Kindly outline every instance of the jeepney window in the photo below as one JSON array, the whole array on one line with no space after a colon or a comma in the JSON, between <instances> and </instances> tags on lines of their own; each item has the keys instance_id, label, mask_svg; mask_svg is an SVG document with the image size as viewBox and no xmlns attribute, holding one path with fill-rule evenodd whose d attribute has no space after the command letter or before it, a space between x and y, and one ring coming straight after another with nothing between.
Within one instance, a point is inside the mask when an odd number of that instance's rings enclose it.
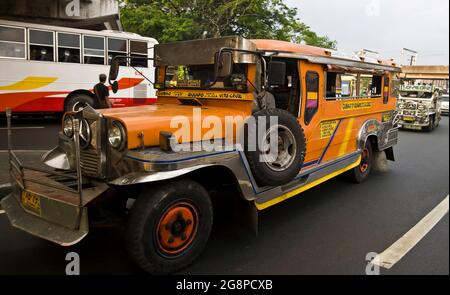
<instances>
[{"instance_id":1,"label":"jeepney window","mask_svg":"<svg viewBox=\"0 0 450 295\"><path fill-rule=\"evenodd\" d=\"M30 60L41 61L54 61L54 33L49 31L33 30L29 30L29 38L30 46L29 44L30 56Z\"/></svg>"},{"instance_id":2,"label":"jeepney window","mask_svg":"<svg viewBox=\"0 0 450 295\"><path fill-rule=\"evenodd\" d=\"M307 72L306 77L306 96L305 119L305 124L308 125L311 121L315 114L317 113L319 105L319 74L315 72Z\"/></svg>"},{"instance_id":3,"label":"jeepney window","mask_svg":"<svg viewBox=\"0 0 450 295\"><path fill-rule=\"evenodd\" d=\"M165 88L182 88L203 89L212 84L214 81L215 76L214 71L214 65L193 65L189 66L182 65L178 66L169 66L166 71ZM244 64L234 64L233 73L229 78L217 81L211 88L212 89L239 90L238 87L246 87L248 69L248 65Z\"/></svg>"},{"instance_id":4,"label":"jeepney window","mask_svg":"<svg viewBox=\"0 0 450 295\"><path fill-rule=\"evenodd\" d=\"M359 95L357 95L358 76L357 74L345 73L327 72L326 79L326 98L330 100L331 99L346 98L355 98Z\"/></svg>"},{"instance_id":5,"label":"jeepney window","mask_svg":"<svg viewBox=\"0 0 450 295\"><path fill-rule=\"evenodd\" d=\"M73 63L81 63L81 40L80 35L74 34L62 33L58 33L58 62Z\"/></svg>"},{"instance_id":6,"label":"jeepney window","mask_svg":"<svg viewBox=\"0 0 450 295\"><path fill-rule=\"evenodd\" d=\"M140 67L147 68L148 66L148 46L147 42L131 41L130 42L130 55L133 57L138 57L138 59L132 59L130 64L134 67Z\"/></svg>"},{"instance_id":7,"label":"jeepney window","mask_svg":"<svg viewBox=\"0 0 450 295\"><path fill-rule=\"evenodd\" d=\"M17 58L24 59L26 58L25 41L25 29L0 26L0 57Z\"/></svg>"},{"instance_id":8,"label":"jeepney window","mask_svg":"<svg viewBox=\"0 0 450 295\"><path fill-rule=\"evenodd\" d=\"M360 75L359 86L359 97L364 98L370 97L372 98L377 97L381 97L382 91L382 76L372 75L366 74L362 74Z\"/></svg>"},{"instance_id":9,"label":"jeepney window","mask_svg":"<svg viewBox=\"0 0 450 295\"><path fill-rule=\"evenodd\" d=\"M105 42L103 37L84 36L84 63L87 64L96 64L101 65L105 64Z\"/></svg>"},{"instance_id":10,"label":"jeepney window","mask_svg":"<svg viewBox=\"0 0 450 295\"><path fill-rule=\"evenodd\" d=\"M108 63L110 66L112 59L116 56L126 56L127 54L127 40L118 39L108 38ZM128 61L124 60L120 63L122 66L126 66L127 62Z\"/></svg>"}]
</instances>

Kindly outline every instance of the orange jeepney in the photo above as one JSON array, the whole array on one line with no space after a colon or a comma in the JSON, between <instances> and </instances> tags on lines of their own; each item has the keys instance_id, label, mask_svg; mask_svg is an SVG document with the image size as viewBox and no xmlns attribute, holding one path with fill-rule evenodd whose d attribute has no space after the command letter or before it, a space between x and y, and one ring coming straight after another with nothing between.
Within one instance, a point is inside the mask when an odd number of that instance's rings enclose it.
<instances>
[{"instance_id":1,"label":"orange jeepney","mask_svg":"<svg viewBox=\"0 0 450 295\"><path fill-rule=\"evenodd\" d=\"M210 235L214 213L211 200L216 192L226 192L226 198L240 214L235 214L243 221L257 221L258 212L297 195L338 175L346 173L356 182L363 182L377 164L394 159L394 148L398 139L396 99L392 94L393 75L401 70L391 61L348 57L332 50L271 40L248 40L238 36L217 39L199 40L156 45L153 59L156 69L156 81L150 81L158 90L158 102L154 105L118 109L96 110L88 107L79 112L67 113L64 117L58 147L44 155L43 162L56 171L45 171L22 166L12 150L10 156L13 193L2 201L2 205L14 226L64 246L75 244L87 235L97 215L93 213L101 207L128 214L118 214L127 224L126 240L131 257L145 270L152 273L170 273L186 267L200 255ZM122 86L116 81L121 63L136 57L119 56L112 61L110 82L115 92Z\"/></svg>"}]
</instances>

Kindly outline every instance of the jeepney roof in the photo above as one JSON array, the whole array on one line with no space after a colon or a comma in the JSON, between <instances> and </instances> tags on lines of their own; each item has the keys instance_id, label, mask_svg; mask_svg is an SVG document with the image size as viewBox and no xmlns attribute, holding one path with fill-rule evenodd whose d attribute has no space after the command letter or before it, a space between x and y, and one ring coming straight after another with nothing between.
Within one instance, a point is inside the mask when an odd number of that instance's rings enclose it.
<instances>
[{"instance_id":1,"label":"jeepney roof","mask_svg":"<svg viewBox=\"0 0 450 295\"><path fill-rule=\"evenodd\" d=\"M349 55L344 53L329 49L301 44L297 44L285 41L259 39L251 40L256 46L259 51L266 52L267 54L276 53L277 56L304 59L317 63L326 64L337 67L353 67L367 69L382 70L396 72L401 72L401 68L392 60L378 59L364 57L360 57L355 55Z\"/></svg>"},{"instance_id":2,"label":"jeepney roof","mask_svg":"<svg viewBox=\"0 0 450 295\"><path fill-rule=\"evenodd\" d=\"M251 40L238 36L232 36L228 37L200 40L195 40L160 44L155 47L155 63L157 66L172 65L190 65L213 64L215 55L220 49L225 47L236 49L262 52L263 54L289 58L303 59L313 63L323 64L338 70L345 70L349 68L357 69L365 71L378 71L401 72L401 68L399 68L393 60L386 60L361 57L354 55L349 55L333 50L317 47L276 40L265 40L257 39ZM255 56L248 54L243 54L235 53L234 60L239 63L256 63Z\"/></svg>"}]
</instances>

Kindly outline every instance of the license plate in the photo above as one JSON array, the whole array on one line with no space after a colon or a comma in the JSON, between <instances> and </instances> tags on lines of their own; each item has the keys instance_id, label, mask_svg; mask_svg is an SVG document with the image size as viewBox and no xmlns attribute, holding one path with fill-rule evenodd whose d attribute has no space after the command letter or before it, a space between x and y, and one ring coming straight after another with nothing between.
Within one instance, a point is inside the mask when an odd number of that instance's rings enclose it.
<instances>
[{"instance_id":1,"label":"license plate","mask_svg":"<svg viewBox=\"0 0 450 295\"><path fill-rule=\"evenodd\" d=\"M411 122L415 121L415 117L408 116L404 116L403 119L405 121Z\"/></svg>"},{"instance_id":2,"label":"license plate","mask_svg":"<svg viewBox=\"0 0 450 295\"><path fill-rule=\"evenodd\" d=\"M40 215L41 214L41 210L40 197L37 195L33 193L25 191L22 191L21 198L22 205L27 209L36 213Z\"/></svg>"},{"instance_id":3,"label":"license plate","mask_svg":"<svg viewBox=\"0 0 450 295\"><path fill-rule=\"evenodd\" d=\"M405 124L407 125L403 125L403 128L407 129L416 130L422 130L422 127L421 126L417 126L411 125Z\"/></svg>"}]
</instances>

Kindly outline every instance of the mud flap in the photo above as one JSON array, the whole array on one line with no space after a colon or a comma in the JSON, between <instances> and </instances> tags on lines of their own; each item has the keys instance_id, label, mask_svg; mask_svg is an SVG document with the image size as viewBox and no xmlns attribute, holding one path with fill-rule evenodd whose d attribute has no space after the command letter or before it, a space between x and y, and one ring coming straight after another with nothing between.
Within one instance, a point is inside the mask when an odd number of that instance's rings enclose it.
<instances>
[{"instance_id":1,"label":"mud flap","mask_svg":"<svg viewBox=\"0 0 450 295\"><path fill-rule=\"evenodd\" d=\"M236 198L234 202L235 204L234 209L235 207L234 214L235 224L239 226L240 232L245 236L253 237L257 237L259 232L259 216L258 211L256 207L253 202L244 201Z\"/></svg>"}]
</instances>

